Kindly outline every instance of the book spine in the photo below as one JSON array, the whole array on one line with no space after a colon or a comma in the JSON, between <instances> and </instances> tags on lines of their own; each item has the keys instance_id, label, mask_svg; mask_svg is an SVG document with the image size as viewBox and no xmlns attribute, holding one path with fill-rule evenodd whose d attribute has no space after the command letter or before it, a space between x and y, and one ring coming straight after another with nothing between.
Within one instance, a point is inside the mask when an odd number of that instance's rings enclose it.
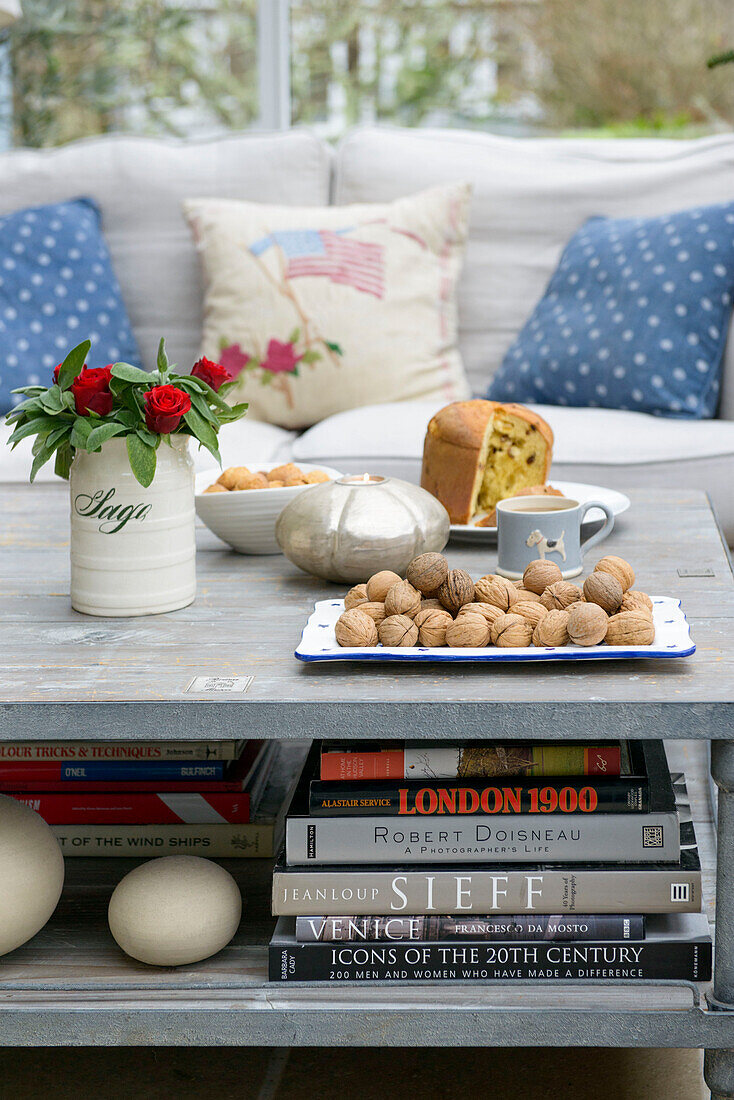
<instances>
[{"instance_id":1,"label":"book spine","mask_svg":"<svg viewBox=\"0 0 734 1100\"><path fill-rule=\"evenodd\" d=\"M112 742L72 742L6 743L0 746L0 763L26 761L94 761L98 760L111 761L205 761L214 760L229 761L237 759L243 742L230 741L144 742L120 744Z\"/></svg>"},{"instance_id":2,"label":"book spine","mask_svg":"<svg viewBox=\"0 0 734 1100\"><path fill-rule=\"evenodd\" d=\"M462 941L468 939L496 942L517 941L608 941L644 939L645 916L620 916L512 915L507 917L403 916L380 917L351 915L342 917L300 916L296 918L296 938L297 942L436 941Z\"/></svg>"},{"instance_id":3,"label":"book spine","mask_svg":"<svg viewBox=\"0 0 734 1100\"><path fill-rule=\"evenodd\" d=\"M200 781L195 782L164 780L102 781L82 780L60 781L44 780L32 781L25 779L0 781L0 792L11 795L16 794L31 794L36 792L59 793L59 787L65 793L95 794L100 793L144 793L148 794L187 793L193 790L202 794L234 794L243 791L243 784L242 780Z\"/></svg>"},{"instance_id":4,"label":"book spine","mask_svg":"<svg viewBox=\"0 0 734 1100\"><path fill-rule=\"evenodd\" d=\"M495 980L504 982L518 980L560 980L564 981L618 979L627 981L648 980L709 981L711 976L711 941L636 942L624 943L535 943L493 944L482 941L468 941L461 943L297 944L279 942L275 939L269 948L269 976L271 981L378 981Z\"/></svg>"},{"instance_id":5,"label":"book spine","mask_svg":"<svg viewBox=\"0 0 734 1100\"><path fill-rule=\"evenodd\" d=\"M208 780L221 781L225 776L225 763L221 761L180 761L77 761L73 762L19 761L0 763L0 782L13 784L15 789L20 789L24 782L42 782L46 784L63 784L70 781L85 782L150 781L154 782L171 781L192 783Z\"/></svg>"},{"instance_id":6,"label":"book spine","mask_svg":"<svg viewBox=\"0 0 734 1100\"><path fill-rule=\"evenodd\" d=\"M382 817L290 817L286 827L286 857L289 865L328 864L511 862L673 862L680 858L680 836L676 812L671 813L547 816L520 815L505 822L485 817L464 817L439 822L411 819L410 823Z\"/></svg>"},{"instance_id":7,"label":"book spine","mask_svg":"<svg viewBox=\"0 0 734 1100\"><path fill-rule=\"evenodd\" d=\"M207 825L59 825L51 827L65 856L82 857L149 857L154 855L185 854L219 858L259 858L272 856L277 841L273 822L260 824L238 825L221 824Z\"/></svg>"},{"instance_id":8,"label":"book spine","mask_svg":"<svg viewBox=\"0 0 734 1100\"><path fill-rule=\"evenodd\" d=\"M561 913L602 914L699 912L702 904L701 871L654 867L649 870L600 870L581 868L484 869L446 870L433 867L426 871L405 869L387 871L353 870L326 871L318 869L287 871L275 868L272 889L272 911L275 916L346 915L386 915L447 913L476 914L554 914Z\"/></svg>"},{"instance_id":9,"label":"book spine","mask_svg":"<svg viewBox=\"0 0 734 1100\"><path fill-rule=\"evenodd\" d=\"M447 779L530 774L534 776L619 775L621 770L621 751L619 745L545 745L513 746L513 752L504 746L422 746L418 743L398 748L371 750L322 748L319 777L323 781L340 781L398 779Z\"/></svg>"},{"instance_id":10,"label":"book spine","mask_svg":"<svg viewBox=\"0 0 734 1100\"><path fill-rule=\"evenodd\" d=\"M11 796L33 809L50 825L57 825L84 823L99 825L104 824L191 824L234 823L241 824L249 822L249 798L248 794L230 795L204 795L197 792L185 793L84 794L79 795L48 793L32 795L11 792Z\"/></svg>"},{"instance_id":11,"label":"book spine","mask_svg":"<svg viewBox=\"0 0 734 1100\"><path fill-rule=\"evenodd\" d=\"M618 778L586 779L559 777L536 782L535 778L495 784L462 781L460 785L448 785L420 780L344 783L311 781L309 795L309 813L315 816L337 816L380 815L406 817L446 817L481 814L485 815L607 813L646 812L649 808L649 790L646 780Z\"/></svg>"}]
</instances>

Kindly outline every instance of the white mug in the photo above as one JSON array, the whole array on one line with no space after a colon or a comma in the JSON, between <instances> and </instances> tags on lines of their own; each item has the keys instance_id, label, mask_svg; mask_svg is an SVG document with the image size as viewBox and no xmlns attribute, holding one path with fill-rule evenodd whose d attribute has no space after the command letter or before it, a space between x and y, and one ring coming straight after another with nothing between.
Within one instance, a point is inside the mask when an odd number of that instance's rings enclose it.
<instances>
[{"instance_id":1,"label":"white mug","mask_svg":"<svg viewBox=\"0 0 734 1100\"><path fill-rule=\"evenodd\" d=\"M584 553L608 536L614 525L614 515L608 505L598 501L591 501L581 504L577 500L556 496L529 495L509 498L497 504L498 558L497 573L510 579L521 579L529 562L540 559L552 561L559 565L564 580L582 573ZM602 528L582 542L581 527L585 516L592 508L599 508L606 514L606 520Z\"/></svg>"}]
</instances>

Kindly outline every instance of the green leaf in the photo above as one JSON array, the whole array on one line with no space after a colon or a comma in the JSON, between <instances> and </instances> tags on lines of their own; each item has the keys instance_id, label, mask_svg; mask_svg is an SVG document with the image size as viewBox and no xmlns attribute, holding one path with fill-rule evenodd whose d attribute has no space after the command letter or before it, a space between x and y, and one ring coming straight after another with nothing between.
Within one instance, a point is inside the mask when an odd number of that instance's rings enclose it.
<instances>
[{"instance_id":1,"label":"green leaf","mask_svg":"<svg viewBox=\"0 0 734 1100\"><path fill-rule=\"evenodd\" d=\"M314 349L309 349L301 356L301 361L306 364L311 364L321 360L322 354Z\"/></svg>"},{"instance_id":2,"label":"green leaf","mask_svg":"<svg viewBox=\"0 0 734 1100\"><path fill-rule=\"evenodd\" d=\"M34 410L43 413L43 408L37 396L33 396L13 407L7 415L5 423L10 424L21 417L24 413L26 414Z\"/></svg>"},{"instance_id":3,"label":"green leaf","mask_svg":"<svg viewBox=\"0 0 734 1100\"><path fill-rule=\"evenodd\" d=\"M89 433L86 443L86 448L89 452L93 452L99 449L106 441L128 430L124 424L113 422L107 422L96 427Z\"/></svg>"},{"instance_id":4,"label":"green leaf","mask_svg":"<svg viewBox=\"0 0 734 1100\"><path fill-rule=\"evenodd\" d=\"M58 384L61 390L68 390L70 386L83 367L92 344L88 339L71 350L62 362L59 374Z\"/></svg>"},{"instance_id":5,"label":"green leaf","mask_svg":"<svg viewBox=\"0 0 734 1100\"><path fill-rule=\"evenodd\" d=\"M136 479L142 486L147 488L152 482L155 475L156 465L156 449L140 438L138 434L129 434L126 439L127 449L131 469Z\"/></svg>"},{"instance_id":6,"label":"green leaf","mask_svg":"<svg viewBox=\"0 0 734 1100\"><path fill-rule=\"evenodd\" d=\"M288 337L288 343L295 344L300 337L300 328L296 326L292 331Z\"/></svg>"},{"instance_id":7,"label":"green leaf","mask_svg":"<svg viewBox=\"0 0 734 1100\"><path fill-rule=\"evenodd\" d=\"M55 472L57 476L68 480L73 456L72 449L68 442L64 442L58 448L56 452L55 467Z\"/></svg>"},{"instance_id":8,"label":"green leaf","mask_svg":"<svg viewBox=\"0 0 734 1100\"><path fill-rule=\"evenodd\" d=\"M149 372L144 371L130 364L120 362L113 365L112 370L112 374L113 378L120 379L129 382L149 386L151 382L155 380L153 375Z\"/></svg>"},{"instance_id":9,"label":"green leaf","mask_svg":"<svg viewBox=\"0 0 734 1100\"><path fill-rule=\"evenodd\" d=\"M87 446L87 440L93 429L93 423L86 417L78 416L74 422L70 437L70 443L73 448L86 450Z\"/></svg>"},{"instance_id":10,"label":"green leaf","mask_svg":"<svg viewBox=\"0 0 734 1100\"><path fill-rule=\"evenodd\" d=\"M33 482L39 470L51 457L56 450L56 446L46 443L42 449L37 453L33 461L30 474L30 481Z\"/></svg>"},{"instance_id":11,"label":"green leaf","mask_svg":"<svg viewBox=\"0 0 734 1100\"><path fill-rule=\"evenodd\" d=\"M51 413L62 412L64 405L62 398L62 392L57 385L53 385L37 399L45 411Z\"/></svg>"},{"instance_id":12,"label":"green leaf","mask_svg":"<svg viewBox=\"0 0 734 1100\"><path fill-rule=\"evenodd\" d=\"M137 434L143 441L147 443L155 449L159 446L162 437L159 435L150 431L143 427L137 427ZM164 438L168 439L168 435Z\"/></svg>"},{"instance_id":13,"label":"green leaf","mask_svg":"<svg viewBox=\"0 0 734 1100\"><path fill-rule=\"evenodd\" d=\"M118 409L114 414L117 420L128 428L137 428L140 424L140 414L136 405L134 410L129 408Z\"/></svg>"},{"instance_id":14,"label":"green leaf","mask_svg":"<svg viewBox=\"0 0 734 1100\"><path fill-rule=\"evenodd\" d=\"M29 397L36 396L47 391L47 387L36 385L30 386L16 388L10 391L13 394L23 394Z\"/></svg>"},{"instance_id":15,"label":"green leaf","mask_svg":"<svg viewBox=\"0 0 734 1100\"><path fill-rule=\"evenodd\" d=\"M161 375L164 375L169 372L170 367L165 348L165 339L161 338L159 345L157 356L157 368Z\"/></svg>"},{"instance_id":16,"label":"green leaf","mask_svg":"<svg viewBox=\"0 0 734 1100\"><path fill-rule=\"evenodd\" d=\"M184 421L190 429L192 433L207 450L221 463L221 459L219 454L217 436L208 423L192 407L188 412L184 414Z\"/></svg>"},{"instance_id":17,"label":"green leaf","mask_svg":"<svg viewBox=\"0 0 734 1100\"><path fill-rule=\"evenodd\" d=\"M215 431L219 426L219 419L216 413L211 410L205 399L201 394L191 391L189 395L194 409L208 422L213 425Z\"/></svg>"},{"instance_id":18,"label":"green leaf","mask_svg":"<svg viewBox=\"0 0 734 1100\"><path fill-rule=\"evenodd\" d=\"M205 396L210 405L214 405L216 408L226 412L230 407L226 401L203 380L198 378L192 380Z\"/></svg>"},{"instance_id":19,"label":"green leaf","mask_svg":"<svg viewBox=\"0 0 734 1100\"><path fill-rule=\"evenodd\" d=\"M327 347L338 355L343 356L344 352L342 348L338 343L327 341L325 341Z\"/></svg>"},{"instance_id":20,"label":"green leaf","mask_svg":"<svg viewBox=\"0 0 734 1100\"><path fill-rule=\"evenodd\" d=\"M55 418L48 416L39 416L33 418L18 426L13 432L8 441L9 444L14 445L23 439L33 435L46 433L58 426L58 422Z\"/></svg>"}]
</instances>

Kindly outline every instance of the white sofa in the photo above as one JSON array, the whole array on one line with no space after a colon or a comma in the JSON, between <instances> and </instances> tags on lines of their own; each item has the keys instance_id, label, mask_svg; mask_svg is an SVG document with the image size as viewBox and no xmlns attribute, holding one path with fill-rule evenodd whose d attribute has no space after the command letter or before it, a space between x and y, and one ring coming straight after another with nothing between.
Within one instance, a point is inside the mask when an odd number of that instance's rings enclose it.
<instances>
[{"instance_id":1,"label":"white sofa","mask_svg":"<svg viewBox=\"0 0 734 1100\"><path fill-rule=\"evenodd\" d=\"M474 189L470 237L459 296L461 349L474 391L480 395L544 287L569 236L588 215L651 214L734 198L734 134L694 141L513 139L469 132L364 128L351 132L334 152L308 131L239 135L208 143L186 143L119 137L90 140L54 150L15 150L0 156L0 214L27 205L88 194L97 200L131 319L147 365L152 365L159 334L166 334L172 359L187 365L197 357L201 318L201 294L196 254L179 209L182 198L209 195L294 204L318 204L389 200L441 181L469 179ZM719 419L699 422L661 419L631 412L536 406L552 425L556 438L553 472L557 478L601 483L617 488L662 486L708 490L730 543L734 535L734 340L728 341ZM425 402L343 412L299 435L247 419L223 432L222 451L225 463L278 458L325 463L351 472L374 471L418 480L424 428L435 407ZM12 453L0 446L0 480L24 480L29 466L29 446Z\"/></svg>"}]
</instances>

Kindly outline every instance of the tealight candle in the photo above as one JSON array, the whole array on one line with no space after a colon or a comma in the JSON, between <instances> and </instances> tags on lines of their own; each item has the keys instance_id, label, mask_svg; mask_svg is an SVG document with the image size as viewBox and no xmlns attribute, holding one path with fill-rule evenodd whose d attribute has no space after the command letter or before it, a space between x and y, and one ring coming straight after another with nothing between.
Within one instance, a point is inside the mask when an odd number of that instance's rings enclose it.
<instances>
[{"instance_id":1,"label":"tealight candle","mask_svg":"<svg viewBox=\"0 0 734 1100\"><path fill-rule=\"evenodd\" d=\"M386 478L379 476L366 473L362 475L348 475L337 479L337 484L352 485L368 485L383 484Z\"/></svg>"}]
</instances>

